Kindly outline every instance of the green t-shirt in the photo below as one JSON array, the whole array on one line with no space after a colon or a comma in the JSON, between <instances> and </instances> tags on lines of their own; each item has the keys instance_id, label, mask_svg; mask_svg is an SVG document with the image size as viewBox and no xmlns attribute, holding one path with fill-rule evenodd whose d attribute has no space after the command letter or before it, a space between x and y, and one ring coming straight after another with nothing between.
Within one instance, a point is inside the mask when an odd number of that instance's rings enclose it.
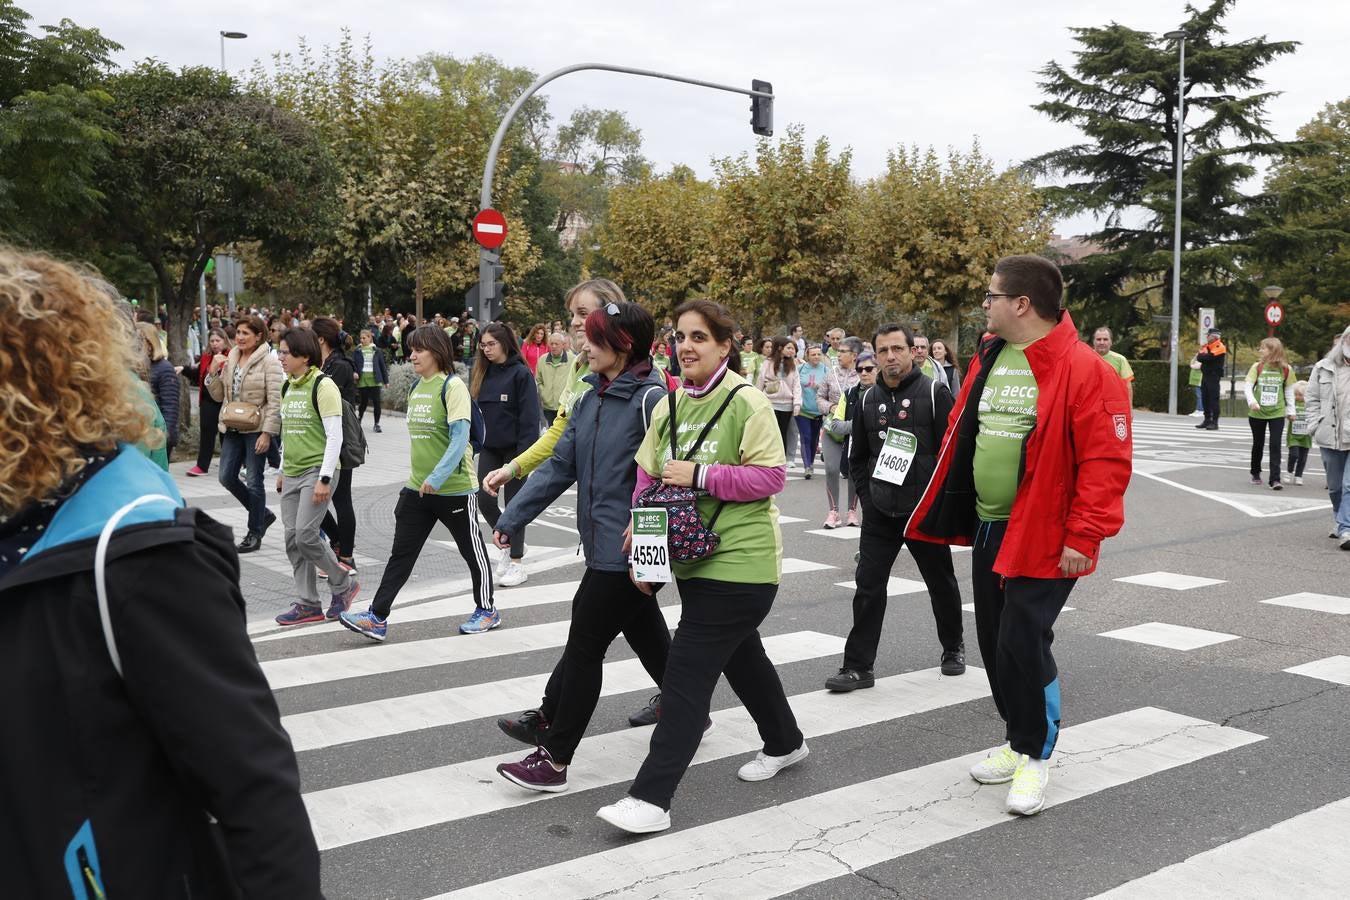
<instances>
[{"instance_id":1,"label":"green t-shirt","mask_svg":"<svg viewBox=\"0 0 1350 900\"><path fill-rule=\"evenodd\" d=\"M1111 351L1107 351L1102 357L1117 373L1123 380L1130 381L1134 379L1134 374L1128 360L1121 354Z\"/></svg>"},{"instance_id":2,"label":"green t-shirt","mask_svg":"<svg viewBox=\"0 0 1350 900\"><path fill-rule=\"evenodd\" d=\"M772 497L752 502L727 502L713 527L722 540L717 550L705 559L691 563L673 562L672 567L676 578L705 578L730 582L776 584L780 579L782 550L777 508ZM691 461L703 464L716 463L776 467L787 465L774 411L763 392L742 388L709 433ZM715 390L697 400L680 391L677 395L678 452L681 459L725 399L728 391L746 380L729 370ZM651 425L635 457L644 470L657 479L670 455L668 404L663 402L654 407ZM716 513L719 501L706 494L697 503L705 524Z\"/></svg>"},{"instance_id":3,"label":"green t-shirt","mask_svg":"<svg viewBox=\"0 0 1350 900\"><path fill-rule=\"evenodd\" d=\"M444 406L441 400L441 388L448 378L443 372L431 378L421 380L411 390L408 398L406 419L410 443L411 470L406 486L417 491L429 477L449 447L449 423L460 420L471 421L471 408L468 390L459 378L450 379L446 389ZM458 466L437 490L438 495L463 495L475 491L478 485L474 467L474 459L471 446L466 445L465 452Z\"/></svg>"},{"instance_id":4,"label":"green t-shirt","mask_svg":"<svg viewBox=\"0 0 1350 900\"><path fill-rule=\"evenodd\" d=\"M362 345L362 360L365 368L358 373L357 386L361 388L375 387L379 385L375 375L375 363L374 354L380 352L373 344L368 347Z\"/></svg>"},{"instance_id":5,"label":"green t-shirt","mask_svg":"<svg viewBox=\"0 0 1350 900\"><path fill-rule=\"evenodd\" d=\"M1290 428L1288 443L1289 447L1303 447L1312 448L1312 437L1308 430L1305 402L1296 398L1295 403L1295 418Z\"/></svg>"},{"instance_id":6,"label":"green t-shirt","mask_svg":"<svg viewBox=\"0 0 1350 900\"><path fill-rule=\"evenodd\" d=\"M655 365L663 370L669 371L670 365L670 357L666 355L652 355L652 360Z\"/></svg>"},{"instance_id":7,"label":"green t-shirt","mask_svg":"<svg viewBox=\"0 0 1350 900\"><path fill-rule=\"evenodd\" d=\"M281 401L280 412L282 421L283 475L294 477L310 469L320 467L323 461L326 439L322 418L342 415L342 401L340 391L330 377L318 382L318 413L316 413L311 395L315 389L316 377L319 373L318 367L312 367L298 379L289 376L287 390Z\"/></svg>"},{"instance_id":8,"label":"green t-shirt","mask_svg":"<svg viewBox=\"0 0 1350 900\"><path fill-rule=\"evenodd\" d=\"M754 352L741 352L742 367L745 373L744 377L752 384L756 383L762 362L762 356Z\"/></svg>"},{"instance_id":9,"label":"green t-shirt","mask_svg":"<svg viewBox=\"0 0 1350 900\"><path fill-rule=\"evenodd\" d=\"M1247 376L1247 383L1250 387L1260 409L1248 411L1249 418L1269 420L1283 418L1286 414L1285 388L1294 384L1296 380L1292 368L1270 367L1261 368L1261 363L1252 364Z\"/></svg>"},{"instance_id":10,"label":"green t-shirt","mask_svg":"<svg viewBox=\"0 0 1350 900\"><path fill-rule=\"evenodd\" d=\"M993 363L978 404L978 428L973 466L977 514L982 521L1007 521L1017 489L1024 441L1036 424L1038 387L1024 352L1028 344L1007 343Z\"/></svg>"}]
</instances>

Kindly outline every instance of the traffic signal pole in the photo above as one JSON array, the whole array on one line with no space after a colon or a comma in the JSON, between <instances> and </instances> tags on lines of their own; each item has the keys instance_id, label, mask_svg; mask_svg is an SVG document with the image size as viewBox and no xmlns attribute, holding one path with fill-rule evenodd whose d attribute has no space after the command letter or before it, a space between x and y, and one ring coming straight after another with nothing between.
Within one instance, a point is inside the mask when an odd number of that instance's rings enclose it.
<instances>
[{"instance_id":1,"label":"traffic signal pole","mask_svg":"<svg viewBox=\"0 0 1350 900\"><path fill-rule=\"evenodd\" d=\"M770 83L756 80L749 89L656 71L601 63L583 63L564 67L542 76L533 83L516 99L501 121L490 146L486 160L480 195L480 210L492 208L492 184L498 157L507 132L523 105L545 85L565 75L578 71L597 70L668 80L701 87L746 95L752 97L752 126L755 133L764 136L772 136L772 104L774 96ZM480 247L478 299L480 307L473 312L484 322L499 319L502 307L502 298L496 295L495 284L499 253Z\"/></svg>"}]
</instances>

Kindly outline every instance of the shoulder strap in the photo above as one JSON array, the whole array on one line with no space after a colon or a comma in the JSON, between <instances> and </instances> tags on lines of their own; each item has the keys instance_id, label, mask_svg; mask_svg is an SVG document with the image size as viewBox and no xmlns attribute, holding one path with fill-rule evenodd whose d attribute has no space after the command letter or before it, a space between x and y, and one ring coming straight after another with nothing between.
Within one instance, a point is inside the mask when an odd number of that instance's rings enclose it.
<instances>
[{"instance_id":1,"label":"shoulder strap","mask_svg":"<svg viewBox=\"0 0 1350 900\"><path fill-rule=\"evenodd\" d=\"M106 561L107 551L113 532L124 517L138 507L149 503L163 501L178 507L178 501L166 495L144 495L125 505L111 516L101 531L96 548L94 564L95 587L101 622L106 644L111 661L118 674L122 677L123 671L114 633L112 627L106 585Z\"/></svg>"},{"instance_id":2,"label":"shoulder strap","mask_svg":"<svg viewBox=\"0 0 1350 900\"><path fill-rule=\"evenodd\" d=\"M653 391L665 391L666 387L662 386L651 385L643 394L640 403L643 414L644 432L650 428L650 416L646 404L646 400Z\"/></svg>"},{"instance_id":3,"label":"shoulder strap","mask_svg":"<svg viewBox=\"0 0 1350 900\"><path fill-rule=\"evenodd\" d=\"M676 415L677 408L676 397L676 391L670 390L667 394L669 411L668 420L668 426L670 446L670 459L674 460L678 458L677 452L676 437L677 424Z\"/></svg>"},{"instance_id":4,"label":"shoulder strap","mask_svg":"<svg viewBox=\"0 0 1350 900\"><path fill-rule=\"evenodd\" d=\"M440 397L443 407L447 407L447 402L446 400L449 382L451 376L447 375L441 386L440 393Z\"/></svg>"},{"instance_id":5,"label":"shoulder strap","mask_svg":"<svg viewBox=\"0 0 1350 900\"><path fill-rule=\"evenodd\" d=\"M322 380L327 377L324 373L320 372L315 376L311 392L311 397L312 405L316 415L321 417L318 398L318 389Z\"/></svg>"},{"instance_id":6,"label":"shoulder strap","mask_svg":"<svg viewBox=\"0 0 1350 900\"><path fill-rule=\"evenodd\" d=\"M731 389L723 402L711 418L706 424L684 458L686 461L692 458L712 428L731 403L736 393L741 389L749 385L743 383ZM674 441L674 430L672 426L672 458L675 458ZM674 392L671 392L672 418L673 422L674 398Z\"/></svg>"}]
</instances>

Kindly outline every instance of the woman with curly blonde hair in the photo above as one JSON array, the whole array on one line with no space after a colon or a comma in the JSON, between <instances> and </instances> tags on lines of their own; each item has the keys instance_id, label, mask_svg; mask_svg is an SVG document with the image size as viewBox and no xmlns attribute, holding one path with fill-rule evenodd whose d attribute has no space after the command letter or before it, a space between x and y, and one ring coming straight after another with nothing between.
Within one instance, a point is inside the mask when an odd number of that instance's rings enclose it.
<instances>
[{"instance_id":1,"label":"woman with curly blonde hair","mask_svg":"<svg viewBox=\"0 0 1350 900\"><path fill-rule=\"evenodd\" d=\"M300 795L296 762L273 698L245 631L236 555L228 529L183 504L172 479L132 445L151 434L150 409L133 371L142 344L108 288L61 262L0 247L0 523L0 600L8 619L0 634L0 683L26 686L10 693L8 714L24 724L0 741L0 770L11 773L0 809L0 833L24 835L25 851L5 867L6 896L320 896L318 853Z\"/></svg>"}]
</instances>

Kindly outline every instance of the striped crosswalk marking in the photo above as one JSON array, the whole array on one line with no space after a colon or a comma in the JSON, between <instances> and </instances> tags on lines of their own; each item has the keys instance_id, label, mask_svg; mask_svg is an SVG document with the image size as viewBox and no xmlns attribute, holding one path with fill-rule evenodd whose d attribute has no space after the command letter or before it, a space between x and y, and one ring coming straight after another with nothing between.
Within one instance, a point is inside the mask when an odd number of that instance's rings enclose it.
<instances>
[{"instance_id":1,"label":"striped crosswalk marking","mask_svg":"<svg viewBox=\"0 0 1350 900\"><path fill-rule=\"evenodd\" d=\"M1345 836L1350 835L1350 797L1326 805L1166 867L1099 895L1093 900L1150 900L1161 897L1185 897L1194 900L1264 900L1274 897L1333 897L1346 895L1350 855Z\"/></svg>"},{"instance_id":2,"label":"striped crosswalk marking","mask_svg":"<svg viewBox=\"0 0 1350 900\"><path fill-rule=\"evenodd\" d=\"M273 691L299 686L489 658L564 646L570 625L567 620L539 625L508 629L470 636L461 635L377 646L353 634L363 644L355 649L262 662L262 668ZM679 606L663 607L662 613L668 623L674 624L679 618Z\"/></svg>"},{"instance_id":3,"label":"striped crosswalk marking","mask_svg":"<svg viewBox=\"0 0 1350 900\"><path fill-rule=\"evenodd\" d=\"M548 795L525 791L498 778L493 770L498 763L519 760L523 754L521 747L511 753L313 792L304 796L319 848L324 850L539 801ZM801 731L810 739L990 696L984 671L971 666L963 677L945 678L934 668L877 680L875 689L848 695L847 700L822 690L789 698ZM623 782L633 778L646 755L652 734L648 729L633 729L587 737L567 775L571 793ZM701 743L693 764L749 753L763 747L756 726L743 706L712 713L717 726Z\"/></svg>"},{"instance_id":4,"label":"striped crosswalk marking","mask_svg":"<svg viewBox=\"0 0 1350 900\"><path fill-rule=\"evenodd\" d=\"M1004 806L1007 786L979 786L968 777L967 769L983 755L976 753L846 787L522 873L441 896L447 898L546 896L553 900L621 894L626 897L733 895L739 900L774 897L901 857L941 842L1009 822ZM1147 706L1063 730L1046 800L1048 808L1262 740L1263 736Z\"/></svg>"},{"instance_id":5,"label":"striped crosswalk marking","mask_svg":"<svg viewBox=\"0 0 1350 900\"><path fill-rule=\"evenodd\" d=\"M458 723L535 707L550 676L546 673L493 682L489 685L471 685L312 711L283 717L282 722L297 752ZM841 654L845 641L837 636L808 631L771 636L762 641L773 664L778 665ZM604 664L601 696L610 696L646 688L657 689L637 658Z\"/></svg>"}]
</instances>

